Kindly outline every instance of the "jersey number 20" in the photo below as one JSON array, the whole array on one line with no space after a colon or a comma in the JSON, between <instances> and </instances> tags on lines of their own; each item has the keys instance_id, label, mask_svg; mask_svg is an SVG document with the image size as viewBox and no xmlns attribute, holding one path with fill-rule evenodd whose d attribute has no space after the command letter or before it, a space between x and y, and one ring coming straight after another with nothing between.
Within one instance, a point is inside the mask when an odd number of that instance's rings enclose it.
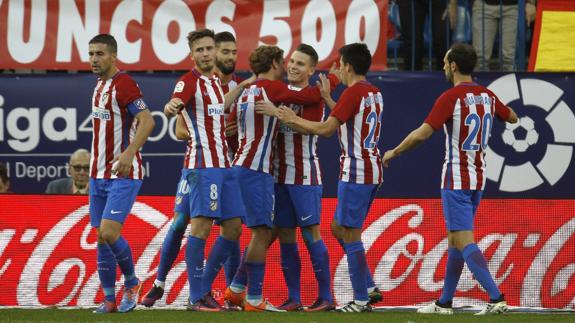
<instances>
[{"instance_id":1,"label":"jersey number 20","mask_svg":"<svg viewBox=\"0 0 575 323\"><path fill-rule=\"evenodd\" d=\"M462 145L463 150L468 151L478 151L480 148L479 144L477 144L477 138L481 129L481 149L485 150L487 147L488 141L493 123L493 116L489 113L485 113L482 120L478 114L472 113L467 116L465 120L465 124L469 128L468 135Z\"/></svg>"}]
</instances>

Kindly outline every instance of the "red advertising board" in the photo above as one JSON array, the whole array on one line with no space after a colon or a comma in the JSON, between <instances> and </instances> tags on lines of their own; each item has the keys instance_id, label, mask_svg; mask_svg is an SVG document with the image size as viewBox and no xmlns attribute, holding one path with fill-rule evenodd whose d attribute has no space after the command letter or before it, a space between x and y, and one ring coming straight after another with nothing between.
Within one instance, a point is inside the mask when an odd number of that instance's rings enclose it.
<instances>
[{"instance_id":1,"label":"red advertising board","mask_svg":"<svg viewBox=\"0 0 575 323\"><path fill-rule=\"evenodd\" d=\"M30 68L35 69L65 69L88 70L88 41L98 33L110 33L118 40L120 68L131 70L185 70L190 68L189 53L186 37L188 32L201 28L232 32L238 40L238 70L249 70L247 59L251 51L261 44L277 45L288 54L302 42L312 45L317 51L320 59L319 68L327 68L338 59L338 49L346 43L363 42L368 45L374 58L372 66L373 70L384 70L386 65L387 1L373 0L342 0L338 1L320 0L307 1L295 0L233 0L216 1L200 0L172 1L127 1L113 0L89 1L81 0L39 1L7 0L0 2L0 69Z\"/></svg>"},{"instance_id":2,"label":"red advertising board","mask_svg":"<svg viewBox=\"0 0 575 323\"><path fill-rule=\"evenodd\" d=\"M87 197L67 196L2 195L0 201L0 304L7 306L92 306L102 300L96 267L96 234L89 224ZM489 268L510 305L567 308L575 308L575 200L522 200L500 199L483 201L476 217L476 238L479 246L485 252ZM373 204L364 228L363 237L368 263L377 285L384 291L384 300L380 305L415 305L435 299L441 294L447 249L440 199L378 199ZM161 244L169 226L173 197L139 197L122 232L131 244L138 276L144 281L144 290L150 288L156 273ZM321 231L329 250L334 295L339 304L350 300L352 291L347 272L347 262L342 250L330 234L329 224L336 206L336 199L324 199L323 204ZM183 306L189 297L183 249L167 279L166 293L159 305ZM286 298L287 292L282 278L278 246L274 243L267 259L264 295L273 303L279 303ZM476 304L488 298L465 268L456 293L457 302ZM304 244L300 241L299 247L302 260L302 302L309 305L317 295L314 275ZM220 274L213 287L216 297L221 297L226 283ZM249 236L246 228L242 238L243 246L248 242ZM206 244L211 248L217 229Z\"/></svg>"}]
</instances>

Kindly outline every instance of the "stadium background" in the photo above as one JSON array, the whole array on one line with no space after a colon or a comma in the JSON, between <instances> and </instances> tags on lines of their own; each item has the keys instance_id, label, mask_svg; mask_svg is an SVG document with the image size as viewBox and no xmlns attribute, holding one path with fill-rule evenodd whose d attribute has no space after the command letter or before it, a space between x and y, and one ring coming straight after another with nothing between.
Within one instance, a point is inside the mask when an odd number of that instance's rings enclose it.
<instances>
[{"instance_id":1,"label":"stadium background","mask_svg":"<svg viewBox=\"0 0 575 323\"><path fill-rule=\"evenodd\" d=\"M490 267L511 305L575 309L575 168L573 164L575 85L572 73L477 73L476 78L479 83L487 85L522 116L532 119L513 132L510 144L504 143L505 125L495 125L490 143L492 151L506 159L491 162L493 171L477 219L477 240L486 253ZM0 278L0 304L12 306L57 305L93 305L101 301L95 269L94 234L88 230L87 198L76 196L4 195L0 198ZM446 252L439 194L439 179L444 147L442 135L434 135L430 141L409 155L398 160L385 173L385 181L371 210L364 231L368 262L377 283L385 292L383 305L413 305L437 298L441 289ZM8 74L0 76L0 159L9 166L13 192L29 194L41 193L50 179L62 177L70 153L78 148L90 146L89 104L95 77L87 73L50 72L46 74ZM133 73L156 116L157 127L143 152L149 174L124 232L133 247L138 274L146 279L144 289L151 285L163 236L168 227L184 144L173 139L170 126L160 113L180 72ZM321 64L323 68L336 59L336 49L352 36L372 42L375 49L374 69L382 69L385 64L386 1L280 2L288 5L269 6L271 2L260 3L253 11L246 10L246 2L236 1L236 18L222 18L211 28L232 26L239 39L239 68L244 70L247 53L266 37L261 30L288 31L294 36L286 52L310 33L300 21L308 11L330 20L326 2L333 9L336 20L336 35ZM99 31L107 32L114 21L124 21L130 43L142 38L141 61L123 65L128 70L182 70L190 66L186 58L170 65L158 58L152 44L153 17L186 17L178 7L164 9L163 16L159 12L163 2L151 1L142 6L141 30L131 16L121 20L119 1L102 1L99 19L91 20L93 7L82 1L48 1L46 5L45 40L69 40L69 61L59 61L58 42L46 41L34 61L15 60L9 46L0 46L0 69L24 68L86 70L89 64L82 62L83 47L91 35L89 27L75 33L58 24L65 17L69 23L102 21ZM423 120L436 97L449 87L441 73L406 73L372 72L367 78L382 90L385 106L380 148L384 150L392 147ZM342 251L331 237L328 226L334 211L339 151L336 137L320 141L321 166L325 177L322 233L328 245L336 299L339 303L349 300L351 291ZM30 2L4 1L0 6L0 31L2 45L20 36L30 39L20 49L34 50L38 29L25 27L20 35L5 17L17 15L17 6L22 5L22 17L32 17L43 8L30 10ZM268 259L265 295L278 304L287 294L280 272L278 247L274 245ZM167 283L174 282L165 300L170 305L184 305L187 293L182 253ZM226 14L230 1L211 2L201 1L187 4L197 27L209 25L207 14L211 10ZM467 271L456 295L462 303L477 304L486 298ZM315 299L315 283L304 245L300 243L303 264L302 293L304 304ZM171 26L164 40L176 52L180 51L177 28ZM537 140L522 151L519 143L526 144L528 133L537 133ZM23 26L32 25L43 19L22 18ZM215 285L216 293L221 292L224 280L220 276ZM265 20L277 28L263 28ZM251 16L251 21L241 21L242 16Z\"/></svg>"}]
</instances>

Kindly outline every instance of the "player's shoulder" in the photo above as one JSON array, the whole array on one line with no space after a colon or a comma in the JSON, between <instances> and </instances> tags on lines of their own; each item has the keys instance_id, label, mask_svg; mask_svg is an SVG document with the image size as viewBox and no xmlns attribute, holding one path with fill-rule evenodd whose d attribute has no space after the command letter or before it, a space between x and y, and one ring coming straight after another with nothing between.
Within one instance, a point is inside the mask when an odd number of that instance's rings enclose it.
<instances>
[{"instance_id":1,"label":"player's shoulder","mask_svg":"<svg viewBox=\"0 0 575 323\"><path fill-rule=\"evenodd\" d=\"M233 73L232 76L232 80L239 84L240 83L245 80L243 79L245 78L243 78L237 74L235 73Z\"/></svg>"},{"instance_id":2,"label":"player's shoulder","mask_svg":"<svg viewBox=\"0 0 575 323\"><path fill-rule=\"evenodd\" d=\"M116 84L121 86L126 85L132 85L137 84L136 82L131 75L124 71L119 71L113 78L113 82Z\"/></svg>"}]
</instances>

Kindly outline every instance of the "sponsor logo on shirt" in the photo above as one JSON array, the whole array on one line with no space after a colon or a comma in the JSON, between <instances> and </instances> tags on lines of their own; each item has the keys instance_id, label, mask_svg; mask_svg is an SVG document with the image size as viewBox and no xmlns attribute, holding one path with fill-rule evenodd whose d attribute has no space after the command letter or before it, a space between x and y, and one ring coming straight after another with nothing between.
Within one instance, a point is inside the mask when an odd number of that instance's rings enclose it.
<instances>
[{"instance_id":1,"label":"sponsor logo on shirt","mask_svg":"<svg viewBox=\"0 0 575 323\"><path fill-rule=\"evenodd\" d=\"M222 104L209 104L208 107L208 114L209 116L224 115L224 105Z\"/></svg>"},{"instance_id":2,"label":"sponsor logo on shirt","mask_svg":"<svg viewBox=\"0 0 575 323\"><path fill-rule=\"evenodd\" d=\"M105 121L111 120L111 116L109 111L105 109L101 108L93 108L92 113L92 117L95 118L102 120L107 120Z\"/></svg>"}]
</instances>

